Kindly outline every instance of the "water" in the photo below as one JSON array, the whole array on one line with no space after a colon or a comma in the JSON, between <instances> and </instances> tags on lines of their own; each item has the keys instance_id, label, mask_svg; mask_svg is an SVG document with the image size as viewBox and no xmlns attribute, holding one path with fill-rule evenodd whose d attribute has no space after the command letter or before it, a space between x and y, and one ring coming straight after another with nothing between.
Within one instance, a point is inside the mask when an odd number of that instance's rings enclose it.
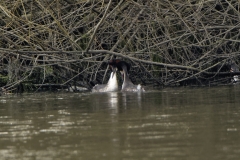
<instances>
[{"instance_id":1,"label":"water","mask_svg":"<svg viewBox=\"0 0 240 160\"><path fill-rule=\"evenodd\" d=\"M223 87L203 88L181 88L165 89L158 91L153 91L140 94L135 93L43 93L6 96L0 97L0 160L7 160L13 159L24 160L68 160L76 159L80 160L93 159L104 160L108 159L115 160L121 159L128 160L150 160L154 159L171 160L200 160L204 159L209 160L228 160L239 159L240 155L240 86L227 86Z\"/></svg>"}]
</instances>

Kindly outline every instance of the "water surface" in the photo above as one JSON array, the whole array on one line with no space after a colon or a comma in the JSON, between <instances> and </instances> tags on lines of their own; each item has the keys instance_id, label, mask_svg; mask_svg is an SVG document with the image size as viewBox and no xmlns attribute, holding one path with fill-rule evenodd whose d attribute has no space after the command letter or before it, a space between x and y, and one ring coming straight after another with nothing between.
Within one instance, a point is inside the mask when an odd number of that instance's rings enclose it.
<instances>
[{"instance_id":1,"label":"water surface","mask_svg":"<svg viewBox=\"0 0 240 160\"><path fill-rule=\"evenodd\" d=\"M99 159L150 160L154 159L175 160L185 159L194 160L210 159L213 160L228 160L239 159L240 155L240 86L223 86L225 87L202 88L180 88L164 89L157 91L151 91L143 93L123 93L119 92L107 93L41 93L17 95L0 96L0 160L16 159L21 160L42 160Z\"/></svg>"}]
</instances>

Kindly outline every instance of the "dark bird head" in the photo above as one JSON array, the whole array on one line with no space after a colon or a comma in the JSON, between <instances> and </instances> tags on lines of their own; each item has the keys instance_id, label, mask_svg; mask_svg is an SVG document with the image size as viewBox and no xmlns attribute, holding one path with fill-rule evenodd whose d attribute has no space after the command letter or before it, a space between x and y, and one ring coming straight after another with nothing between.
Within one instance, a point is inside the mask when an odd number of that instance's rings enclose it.
<instances>
[{"instance_id":1,"label":"dark bird head","mask_svg":"<svg viewBox=\"0 0 240 160\"><path fill-rule=\"evenodd\" d=\"M235 62L231 64L231 67L230 72L239 72L239 68L237 64Z\"/></svg>"},{"instance_id":2,"label":"dark bird head","mask_svg":"<svg viewBox=\"0 0 240 160\"><path fill-rule=\"evenodd\" d=\"M114 67L116 67L120 72L123 71L123 68L126 68L126 72L129 73L130 67L130 65L126 62L119 59L113 59L108 62L108 63L111 69Z\"/></svg>"},{"instance_id":3,"label":"dark bird head","mask_svg":"<svg viewBox=\"0 0 240 160\"><path fill-rule=\"evenodd\" d=\"M119 59L113 59L108 62L108 63L111 69L113 70L115 67L119 72L120 70L121 76L122 74L122 79L124 79L124 75L123 70L128 74L130 69L130 65L126 62Z\"/></svg>"}]
</instances>

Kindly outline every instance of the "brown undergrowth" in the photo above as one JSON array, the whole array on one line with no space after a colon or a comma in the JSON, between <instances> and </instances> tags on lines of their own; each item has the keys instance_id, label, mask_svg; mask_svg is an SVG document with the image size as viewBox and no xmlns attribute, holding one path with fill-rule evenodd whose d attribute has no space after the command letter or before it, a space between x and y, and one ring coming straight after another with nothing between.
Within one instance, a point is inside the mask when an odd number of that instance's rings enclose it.
<instances>
[{"instance_id":1,"label":"brown undergrowth","mask_svg":"<svg viewBox=\"0 0 240 160\"><path fill-rule=\"evenodd\" d=\"M239 38L240 22L239 1L233 0L229 1L221 0L211 1L193 0L189 1L181 0L166 0L162 1L156 0L103 0L99 1L93 0L6 0L0 3L0 84L3 91L20 90L24 89L35 90L45 86L50 87L58 87L79 86L91 88L91 82L100 83L106 83L110 73L106 62L112 58L121 58L131 64L130 75L134 83L141 83L145 85L164 86L187 85L215 85L229 83L233 74L229 72L229 66L234 63L239 64Z\"/></svg>"}]
</instances>

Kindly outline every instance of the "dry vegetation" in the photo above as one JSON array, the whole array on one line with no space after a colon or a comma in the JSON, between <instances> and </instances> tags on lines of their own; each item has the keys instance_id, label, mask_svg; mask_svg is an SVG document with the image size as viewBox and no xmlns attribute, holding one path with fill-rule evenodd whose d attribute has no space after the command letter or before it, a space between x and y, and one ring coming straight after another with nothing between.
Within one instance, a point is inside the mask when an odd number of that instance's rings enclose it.
<instances>
[{"instance_id":1,"label":"dry vegetation","mask_svg":"<svg viewBox=\"0 0 240 160\"><path fill-rule=\"evenodd\" d=\"M28 89L37 89L32 86L55 86L76 85L91 88L90 82L106 83L109 73L105 62L114 57L121 58L131 63L130 75L134 83L140 83L160 86L196 84L201 85L209 85L229 82L231 75L227 66L234 61L238 64L239 59L240 15L239 0L229 0L157 0L5 0L0 2L0 77L2 90L7 91L21 88Z\"/></svg>"}]
</instances>

